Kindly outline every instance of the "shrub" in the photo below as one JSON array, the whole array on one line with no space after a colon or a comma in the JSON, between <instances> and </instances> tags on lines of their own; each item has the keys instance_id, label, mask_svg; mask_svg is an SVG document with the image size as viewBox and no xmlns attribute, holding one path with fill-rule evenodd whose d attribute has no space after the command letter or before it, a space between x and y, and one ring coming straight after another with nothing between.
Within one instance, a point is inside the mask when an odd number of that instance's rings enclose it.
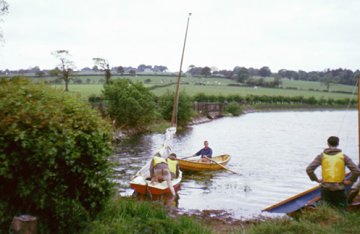
<instances>
[{"instance_id":1,"label":"shrub","mask_svg":"<svg viewBox=\"0 0 360 234\"><path fill-rule=\"evenodd\" d=\"M79 102L74 98L44 85L35 85L23 80L0 80L0 192L0 203L1 211L0 224L1 230L7 230L14 215L25 214L30 214L38 217L41 232L52 233L73 233L80 228L83 223L98 212L104 205L112 193L112 183L110 179L112 171L108 158L111 154L111 138L110 129L97 113L89 108L85 103Z\"/></svg>"},{"instance_id":2,"label":"shrub","mask_svg":"<svg viewBox=\"0 0 360 234\"><path fill-rule=\"evenodd\" d=\"M240 106L237 102L230 102L227 106L226 104L225 111L229 113L230 113L234 116L239 116L242 112L242 110Z\"/></svg>"},{"instance_id":3,"label":"shrub","mask_svg":"<svg viewBox=\"0 0 360 234\"><path fill-rule=\"evenodd\" d=\"M134 83L129 80L125 79L120 79L112 81L110 84L105 85L103 93L105 98L108 102L108 107L107 111L112 119L116 120L116 125L124 129L134 129L143 130L155 120L157 116L156 111L155 97L141 82Z\"/></svg>"},{"instance_id":4,"label":"shrub","mask_svg":"<svg viewBox=\"0 0 360 234\"><path fill-rule=\"evenodd\" d=\"M191 118L193 113L192 112L192 101L190 97L184 92L180 92L179 99L178 109L177 114L177 124L178 126L183 127L187 125ZM175 94L175 92L170 93L172 92L167 91L167 93L163 94L159 99L159 105L161 114L164 119L170 121L172 117L173 106Z\"/></svg>"}]
</instances>

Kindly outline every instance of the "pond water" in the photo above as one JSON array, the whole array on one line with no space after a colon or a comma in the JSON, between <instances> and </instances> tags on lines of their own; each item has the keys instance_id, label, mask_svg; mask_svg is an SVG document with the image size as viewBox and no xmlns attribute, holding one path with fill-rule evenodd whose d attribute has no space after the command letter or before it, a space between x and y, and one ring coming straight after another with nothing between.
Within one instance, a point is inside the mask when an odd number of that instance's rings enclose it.
<instances>
[{"instance_id":1,"label":"pond water","mask_svg":"<svg viewBox=\"0 0 360 234\"><path fill-rule=\"evenodd\" d=\"M355 163L359 163L358 150L357 111L280 111L278 112L265 112L251 113L238 117L228 117L193 126L187 130L176 135L174 142L173 150L180 158L194 154L203 146L203 141L208 139L209 145L213 150L213 155L230 154L232 158L227 167L241 175L235 174L225 170L213 172L195 173L184 172L177 207L185 211L198 210L224 210L230 213L235 218L247 219L262 214L260 210L317 185L316 183L310 181L305 171L306 166L326 147L326 139L331 135L336 135L340 137L340 147ZM134 192L129 186L129 179L150 159L152 154L162 145L164 137L161 133L133 138L122 142L116 148L116 153L112 156L119 165L116 169L120 195L129 196ZM320 167L316 172L319 176L321 172Z\"/></svg>"}]
</instances>

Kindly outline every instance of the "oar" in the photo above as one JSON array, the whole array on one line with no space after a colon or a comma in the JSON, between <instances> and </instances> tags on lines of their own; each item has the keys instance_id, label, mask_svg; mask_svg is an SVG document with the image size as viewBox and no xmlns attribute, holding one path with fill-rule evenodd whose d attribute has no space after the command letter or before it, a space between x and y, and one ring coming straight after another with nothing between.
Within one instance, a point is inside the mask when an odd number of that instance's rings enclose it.
<instances>
[{"instance_id":1,"label":"oar","mask_svg":"<svg viewBox=\"0 0 360 234\"><path fill-rule=\"evenodd\" d=\"M194 157L198 157L200 155L194 155L196 156L193 155L191 156L184 157L179 159L183 160L181 159L186 159Z\"/></svg>"},{"instance_id":2,"label":"oar","mask_svg":"<svg viewBox=\"0 0 360 234\"><path fill-rule=\"evenodd\" d=\"M234 171L229 169L216 161L206 156L202 156L205 158L206 158L211 161L217 164L226 170L227 170L235 174L241 175L243 174L240 174Z\"/></svg>"}]
</instances>

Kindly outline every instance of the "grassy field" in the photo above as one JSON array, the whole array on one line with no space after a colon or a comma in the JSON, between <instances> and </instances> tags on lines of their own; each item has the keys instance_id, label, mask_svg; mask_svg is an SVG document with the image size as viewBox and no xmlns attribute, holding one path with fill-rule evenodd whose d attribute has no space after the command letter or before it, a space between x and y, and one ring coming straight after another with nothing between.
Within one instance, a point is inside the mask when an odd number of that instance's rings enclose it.
<instances>
[{"instance_id":1,"label":"grassy field","mask_svg":"<svg viewBox=\"0 0 360 234\"><path fill-rule=\"evenodd\" d=\"M237 82L229 79L219 78L182 77L182 81L181 90L184 90L188 95L193 96L199 93L203 93L209 95L221 95L225 96L230 95L241 95L243 96L251 94L256 95L265 95L274 96L278 95L283 96L297 96L321 98L331 98L336 99L351 98L355 88L353 86L333 84L330 87L330 92L327 92L325 86L319 82L306 81L302 81L283 79L282 88L244 87L246 86L229 86L229 84L238 84ZM70 92L80 93L85 100L91 95L100 95L103 88L103 76L87 76L85 77L74 77L82 80L82 84L76 84L70 83L69 88ZM165 85L175 83L178 77L146 76L132 76L130 77L122 77L120 78L126 78L136 82L142 82L147 87ZM156 95L161 95L168 91L175 91L175 85L171 85L164 87L159 87L151 90ZM36 80L48 81L55 78L32 78ZM63 88L63 84L58 84L54 87ZM119 79L120 77L113 77L111 79Z\"/></svg>"}]
</instances>

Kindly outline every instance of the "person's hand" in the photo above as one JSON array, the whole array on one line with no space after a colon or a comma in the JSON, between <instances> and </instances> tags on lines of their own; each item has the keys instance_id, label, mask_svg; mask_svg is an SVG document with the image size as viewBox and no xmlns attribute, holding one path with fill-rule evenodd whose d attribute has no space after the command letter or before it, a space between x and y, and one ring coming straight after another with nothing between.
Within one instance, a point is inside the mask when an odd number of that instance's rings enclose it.
<instances>
[{"instance_id":1,"label":"person's hand","mask_svg":"<svg viewBox=\"0 0 360 234\"><path fill-rule=\"evenodd\" d=\"M343 183L346 185L351 185L352 181L351 183L351 180L347 180L345 179Z\"/></svg>"}]
</instances>

